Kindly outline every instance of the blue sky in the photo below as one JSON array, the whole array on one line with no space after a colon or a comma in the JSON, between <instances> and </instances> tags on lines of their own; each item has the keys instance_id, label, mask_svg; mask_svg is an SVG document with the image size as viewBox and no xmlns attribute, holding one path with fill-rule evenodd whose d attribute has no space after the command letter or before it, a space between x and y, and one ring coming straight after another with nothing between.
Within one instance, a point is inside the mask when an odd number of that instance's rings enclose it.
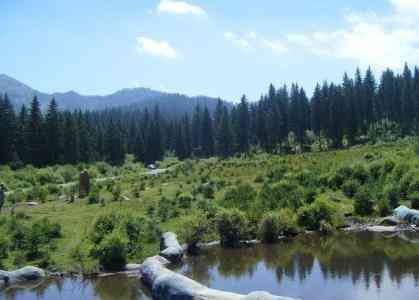
<instances>
[{"instance_id":1,"label":"blue sky","mask_svg":"<svg viewBox=\"0 0 419 300\"><path fill-rule=\"evenodd\" d=\"M352 74L357 66L364 69L370 64L377 73L387 67L400 69L406 61L411 65L419 63L419 0L372 0L368 1L304 0L188 0L184 1L162 0L79 0L67 1L45 0L0 0L0 71L26 83L39 90L48 92L73 90L86 94L107 94L122 88L138 86L191 95L208 95L236 101L245 93L253 101L267 90L269 84L281 85L285 83L297 82L311 92L316 81L339 80L345 70Z\"/></svg>"}]
</instances>

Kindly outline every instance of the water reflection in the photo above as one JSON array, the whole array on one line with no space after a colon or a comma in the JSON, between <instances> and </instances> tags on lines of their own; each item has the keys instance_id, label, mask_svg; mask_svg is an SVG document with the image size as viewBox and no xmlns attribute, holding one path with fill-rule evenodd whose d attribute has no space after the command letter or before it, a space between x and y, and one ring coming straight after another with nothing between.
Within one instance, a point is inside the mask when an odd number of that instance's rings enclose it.
<instances>
[{"instance_id":1,"label":"water reflection","mask_svg":"<svg viewBox=\"0 0 419 300\"><path fill-rule=\"evenodd\" d=\"M116 276L100 278L96 280L82 280L74 278L67 278L63 279L46 281L35 286L24 286L6 290L0 297L0 299L15 300L44 299L53 300L57 299L66 300L80 299L93 300L112 300L116 299L127 300L151 300L151 297L141 283L138 277Z\"/></svg>"},{"instance_id":2,"label":"water reflection","mask_svg":"<svg viewBox=\"0 0 419 300\"><path fill-rule=\"evenodd\" d=\"M312 299L417 299L417 295L419 283L419 245L407 242L399 238L366 232L360 233L341 233L325 237L314 235L302 236L291 242L274 245L260 245L250 248L231 250L212 248L198 257L189 258L186 264L179 269L183 273L215 288L245 293L258 289L267 290L275 294Z\"/></svg>"},{"instance_id":3,"label":"water reflection","mask_svg":"<svg viewBox=\"0 0 419 300\"><path fill-rule=\"evenodd\" d=\"M364 232L365 233L341 233L326 237L321 237L316 235L302 236L293 241L272 245L262 245L241 249L223 249L216 247L208 249L200 256L188 258L184 264L174 268L210 287L240 293L248 293L255 290L265 290L274 294L310 300L371 300L418 299L419 285L419 244L410 243L399 238ZM23 300L35 299L60 300L78 299L95 300L151 300L150 294L137 277L115 276L86 281L75 279L66 279L43 282L4 291L0 295L0 299Z\"/></svg>"}]
</instances>

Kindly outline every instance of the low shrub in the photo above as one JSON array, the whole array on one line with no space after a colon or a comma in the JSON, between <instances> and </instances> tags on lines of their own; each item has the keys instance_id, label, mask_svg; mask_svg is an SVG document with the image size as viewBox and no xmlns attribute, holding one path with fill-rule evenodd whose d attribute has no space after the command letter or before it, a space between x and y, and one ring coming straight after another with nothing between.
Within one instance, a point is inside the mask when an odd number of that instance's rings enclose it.
<instances>
[{"instance_id":1,"label":"low shrub","mask_svg":"<svg viewBox=\"0 0 419 300\"><path fill-rule=\"evenodd\" d=\"M180 208L187 209L191 207L193 200L192 196L187 194L182 194L177 197L177 200L179 204Z\"/></svg>"},{"instance_id":2,"label":"low shrub","mask_svg":"<svg viewBox=\"0 0 419 300\"><path fill-rule=\"evenodd\" d=\"M110 213L99 216L94 223L90 233L90 240L93 244L95 254L98 250L96 248L105 238L116 231L117 231L125 238L127 238L127 244L126 248L128 256L136 257L141 254L143 243L149 243L157 241L160 234L160 229L156 224L149 219L143 216L135 216L131 214Z\"/></svg>"},{"instance_id":3,"label":"low shrub","mask_svg":"<svg viewBox=\"0 0 419 300\"><path fill-rule=\"evenodd\" d=\"M227 209L220 211L216 218L216 223L222 246L235 247L239 246L241 240L247 239L247 228L248 222L245 214L237 209L232 209L230 210Z\"/></svg>"},{"instance_id":4,"label":"low shrub","mask_svg":"<svg viewBox=\"0 0 419 300\"><path fill-rule=\"evenodd\" d=\"M384 196L387 200L390 207L391 208L393 209L399 206L400 199L401 195L401 193L399 185L392 183L386 184L383 190Z\"/></svg>"},{"instance_id":5,"label":"low shrub","mask_svg":"<svg viewBox=\"0 0 419 300\"><path fill-rule=\"evenodd\" d=\"M298 232L295 217L292 216L296 215L289 209L283 209L278 212L270 212L265 214L259 224L259 235L262 241L269 243L275 242L281 235L288 236L296 234Z\"/></svg>"},{"instance_id":6,"label":"low shrub","mask_svg":"<svg viewBox=\"0 0 419 300\"><path fill-rule=\"evenodd\" d=\"M336 207L331 203L325 199L316 199L316 201L309 205L300 208L297 213L297 221L299 225L310 230L319 230L322 221L326 222L333 225L337 224L339 220L337 213Z\"/></svg>"},{"instance_id":7,"label":"low shrub","mask_svg":"<svg viewBox=\"0 0 419 300\"><path fill-rule=\"evenodd\" d=\"M414 209L415 209L419 210L419 194L418 192L414 192L416 193L413 193L409 195L409 199L411 204L411 208Z\"/></svg>"},{"instance_id":8,"label":"low shrub","mask_svg":"<svg viewBox=\"0 0 419 300\"><path fill-rule=\"evenodd\" d=\"M125 266L127 261L128 247L128 241L126 237L118 231L115 231L105 237L96 248L93 255L99 260L101 266L106 270L115 271L122 270Z\"/></svg>"},{"instance_id":9,"label":"low shrub","mask_svg":"<svg viewBox=\"0 0 419 300\"><path fill-rule=\"evenodd\" d=\"M237 208L243 210L247 210L251 208L254 204L255 199L257 194L254 188L249 184L241 184L237 186L230 189L226 192L222 201L223 206L229 208Z\"/></svg>"},{"instance_id":10,"label":"low shrub","mask_svg":"<svg viewBox=\"0 0 419 300\"><path fill-rule=\"evenodd\" d=\"M183 219L181 225L179 226L180 230L180 235L187 245L189 252L195 253L197 250L197 244L204 240L205 236L210 230L210 223L205 214L205 213L199 211L195 211L190 214Z\"/></svg>"},{"instance_id":11,"label":"low shrub","mask_svg":"<svg viewBox=\"0 0 419 300\"><path fill-rule=\"evenodd\" d=\"M280 234L281 228L280 223L281 221L278 213L272 212L270 213L265 214L260 223L259 228L259 235L262 241L269 243L276 242Z\"/></svg>"},{"instance_id":12,"label":"low shrub","mask_svg":"<svg viewBox=\"0 0 419 300\"><path fill-rule=\"evenodd\" d=\"M100 201L100 190L98 188L94 187L93 187L90 192L88 196L88 204L98 204Z\"/></svg>"},{"instance_id":13,"label":"low shrub","mask_svg":"<svg viewBox=\"0 0 419 300\"><path fill-rule=\"evenodd\" d=\"M363 216L368 216L372 214L373 213L373 209L374 203L371 199L371 196L367 189L363 187L355 194L354 199L354 210L356 214Z\"/></svg>"},{"instance_id":14,"label":"low shrub","mask_svg":"<svg viewBox=\"0 0 419 300\"><path fill-rule=\"evenodd\" d=\"M342 190L345 196L352 198L358 190L360 187L360 185L358 181L352 179L345 182L342 187Z\"/></svg>"},{"instance_id":15,"label":"low shrub","mask_svg":"<svg viewBox=\"0 0 419 300\"><path fill-rule=\"evenodd\" d=\"M7 235L0 234L0 267L2 267L2 261L7 258L8 258L9 252L9 239L5 236Z\"/></svg>"},{"instance_id":16,"label":"low shrub","mask_svg":"<svg viewBox=\"0 0 419 300\"><path fill-rule=\"evenodd\" d=\"M387 199L383 199L379 201L378 204L377 209L378 207L378 212L381 217L385 217L391 214L391 210L392 211L388 200Z\"/></svg>"},{"instance_id":17,"label":"low shrub","mask_svg":"<svg viewBox=\"0 0 419 300\"><path fill-rule=\"evenodd\" d=\"M352 178L358 180L361 184L365 184L369 177L368 171L366 169L364 165L360 164L357 164L353 167L353 171Z\"/></svg>"}]
</instances>

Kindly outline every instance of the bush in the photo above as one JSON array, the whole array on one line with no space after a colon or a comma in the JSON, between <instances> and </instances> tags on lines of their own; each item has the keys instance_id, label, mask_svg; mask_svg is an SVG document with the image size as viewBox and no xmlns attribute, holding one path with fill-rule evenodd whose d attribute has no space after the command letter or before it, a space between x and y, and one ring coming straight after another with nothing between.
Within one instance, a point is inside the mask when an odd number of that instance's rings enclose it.
<instances>
[{"instance_id":1,"label":"bush","mask_svg":"<svg viewBox=\"0 0 419 300\"><path fill-rule=\"evenodd\" d=\"M327 179L327 184L330 188L335 189L339 189L342 185L344 183L345 179L342 175L336 172L334 173L332 173Z\"/></svg>"},{"instance_id":2,"label":"bush","mask_svg":"<svg viewBox=\"0 0 419 300\"><path fill-rule=\"evenodd\" d=\"M121 270L125 267L127 260L128 246L128 242L126 237L117 230L110 234L104 237L104 238L97 247L97 248L94 252L94 256L99 259L99 263L105 270L116 271Z\"/></svg>"},{"instance_id":3,"label":"bush","mask_svg":"<svg viewBox=\"0 0 419 300\"><path fill-rule=\"evenodd\" d=\"M9 250L9 242L8 238L4 235L0 234L0 268L2 265L2 260L8 258Z\"/></svg>"},{"instance_id":4,"label":"bush","mask_svg":"<svg viewBox=\"0 0 419 300\"><path fill-rule=\"evenodd\" d=\"M265 214L260 222L259 227L259 235L262 241L269 243L273 243L282 235L289 236L294 235L298 232L295 218L293 217L294 213L289 209L283 209L278 212L272 212Z\"/></svg>"},{"instance_id":5,"label":"bush","mask_svg":"<svg viewBox=\"0 0 419 300\"><path fill-rule=\"evenodd\" d=\"M35 185L32 191L33 192L28 194L28 200L34 200L39 201L43 203L45 202L48 194L48 189L47 191L46 187L42 187L38 185Z\"/></svg>"},{"instance_id":6,"label":"bush","mask_svg":"<svg viewBox=\"0 0 419 300\"><path fill-rule=\"evenodd\" d=\"M394 184L387 184L384 188L383 190L385 198L386 198L391 209L392 208L393 209L399 206L399 204L401 193L400 188L398 185Z\"/></svg>"},{"instance_id":7,"label":"bush","mask_svg":"<svg viewBox=\"0 0 419 300\"><path fill-rule=\"evenodd\" d=\"M247 230L248 222L246 217L244 213L236 209L232 209L230 210L223 210L218 214L216 219L217 229L220 236L221 244L228 247L236 247L240 245L240 241L247 238Z\"/></svg>"},{"instance_id":8,"label":"bush","mask_svg":"<svg viewBox=\"0 0 419 300\"><path fill-rule=\"evenodd\" d=\"M405 174L409 172L410 166L406 163L403 162L396 165L392 173L393 173L392 177L393 177L395 181L400 181L401 179L404 175Z\"/></svg>"},{"instance_id":9,"label":"bush","mask_svg":"<svg viewBox=\"0 0 419 300\"><path fill-rule=\"evenodd\" d=\"M112 192L112 200L115 201L120 201L122 200L121 193L122 195L122 190L120 185L118 184L117 184L113 187Z\"/></svg>"},{"instance_id":10,"label":"bush","mask_svg":"<svg viewBox=\"0 0 419 300\"><path fill-rule=\"evenodd\" d=\"M419 193L417 192L414 193L409 195L409 199L411 204L411 208L414 209L415 209L419 210Z\"/></svg>"},{"instance_id":11,"label":"bush","mask_svg":"<svg viewBox=\"0 0 419 300\"><path fill-rule=\"evenodd\" d=\"M204 183L206 184L201 184L199 188L198 189L199 192L203 194L204 198L209 199L213 199L214 197L214 190L213 186L209 183Z\"/></svg>"},{"instance_id":12,"label":"bush","mask_svg":"<svg viewBox=\"0 0 419 300\"><path fill-rule=\"evenodd\" d=\"M407 195L411 189L411 184L413 183L415 176L416 178L418 174L414 172L410 171L402 176L400 180L400 186L401 192L403 195Z\"/></svg>"},{"instance_id":13,"label":"bush","mask_svg":"<svg viewBox=\"0 0 419 300\"><path fill-rule=\"evenodd\" d=\"M94 187L95 188L92 188L89 194L88 199L88 204L98 204L100 201L100 192L98 188Z\"/></svg>"},{"instance_id":14,"label":"bush","mask_svg":"<svg viewBox=\"0 0 419 300\"><path fill-rule=\"evenodd\" d=\"M343 192L347 197L352 198L359 189L360 187L359 181L355 180L352 179L345 182L342 187Z\"/></svg>"},{"instance_id":15,"label":"bush","mask_svg":"<svg viewBox=\"0 0 419 300\"><path fill-rule=\"evenodd\" d=\"M355 194L354 199L354 210L356 214L363 216L368 216L372 214L373 210L374 203L371 199L371 195L370 194L366 188L362 188Z\"/></svg>"},{"instance_id":16,"label":"bush","mask_svg":"<svg viewBox=\"0 0 419 300\"><path fill-rule=\"evenodd\" d=\"M226 192L222 203L225 207L232 208L238 208L243 210L247 210L251 208L254 203L257 194L254 188L249 184L240 184L240 185L231 189Z\"/></svg>"},{"instance_id":17,"label":"bush","mask_svg":"<svg viewBox=\"0 0 419 300\"><path fill-rule=\"evenodd\" d=\"M384 174L388 174L392 172L395 167L395 165L396 165L394 161L390 159L386 159L383 164L383 170Z\"/></svg>"},{"instance_id":18,"label":"bush","mask_svg":"<svg viewBox=\"0 0 419 300\"><path fill-rule=\"evenodd\" d=\"M353 179L354 179L358 180L361 184L365 184L365 183L368 179L369 175L364 165L358 164L353 167Z\"/></svg>"},{"instance_id":19,"label":"bush","mask_svg":"<svg viewBox=\"0 0 419 300\"><path fill-rule=\"evenodd\" d=\"M308 188L304 190L304 199L306 204L310 204L314 202L316 197L318 193L317 192L314 188L308 187Z\"/></svg>"},{"instance_id":20,"label":"bush","mask_svg":"<svg viewBox=\"0 0 419 300\"><path fill-rule=\"evenodd\" d=\"M192 203L193 199L191 195L183 194L182 194L177 197L177 198L179 205L181 208L186 209L190 208Z\"/></svg>"},{"instance_id":21,"label":"bush","mask_svg":"<svg viewBox=\"0 0 419 300\"><path fill-rule=\"evenodd\" d=\"M409 185L408 193L411 194L409 193L414 193L419 192L419 178L416 177L412 179Z\"/></svg>"},{"instance_id":22,"label":"bush","mask_svg":"<svg viewBox=\"0 0 419 300\"><path fill-rule=\"evenodd\" d=\"M52 246L51 242L61 236L61 226L57 223L52 223L46 218L32 224L32 226L28 227L21 227L20 232L19 232L22 244L19 248L24 250L27 259L29 260L40 259L45 258L48 254L48 247Z\"/></svg>"},{"instance_id":23,"label":"bush","mask_svg":"<svg viewBox=\"0 0 419 300\"><path fill-rule=\"evenodd\" d=\"M112 213L99 216L93 226L90 235L90 239L95 246L99 244L108 236L116 231L120 232L125 237L128 239L127 244L127 254L134 257L139 255L142 249L143 243L155 242L159 235L160 231L154 222L152 222L147 218L143 216L135 216L131 214L126 214Z\"/></svg>"},{"instance_id":24,"label":"bush","mask_svg":"<svg viewBox=\"0 0 419 300\"><path fill-rule=\"evenodd\" d=\"M98 217L94 223L91 232L90 237L93 243L98 244L101 242L104 237L112 232L117 226L119 222L117 213L112 213L110 214L105 214Z\"/></svg>"},{"instance_id":25,"label":"bush","mask_svg":"<svg viewBox=\"0 0 419 300\"><path fill-rule=\"evenodd\" d=\"M297 213L297 221L299 225L306 228L310 230L319 230L322 223L322 221L330 224L334 225L338 222L337 211L334 205L328 201L324 199L316 199L316 201L310 205L301 207Z\"/></svg>"},{"instance_id":26,"label":"bush","mask_svg":"<svg viewBox=\"0 0 419 300\"><path fill-rule=\"evenodd\" d=\"M197 251L197 244L203 240L205 236L210 230L210 223L206 216L201 212L197 211L190 214L183 219L180 227L180 237L184 240L188 247L188 251L193 253Z\"/></svg>"},{"instance_id":27,"label":"bush","mask_svg":"<svg viewBox=\"0 0 419 300\"><path fill-rule=\"evenodd\" d=\"M378 202L378 212L381 217L385 217L391 214L391 209L389 203L387 199L382 199L382 200Z\"/></svg>"},{"instance_id":28,"label":"bush","mask_svg":"<svg viewBox=\"0 0 419 300\"><path fill-rule=\"evenodd\" d=\"M287 169L286 165L279 165L281 166L277 167L269 172L267 175L267 176L271 182L272 180L273 182L282 180L283 177L287 171Z\"/></svg>"},{"instance_id":29,"label":"bush","mask_svg":"<svg viewBox=\"0 0 419 300\"><path fill-rule=\"evenodd\" d=\"M261 238L262 242L272 243L276 241L280 235L281 228L280 223L281 221L278 213L269 213L265 214L260 223L259 228L259 235Z\"/></svg>"}]
</instances>

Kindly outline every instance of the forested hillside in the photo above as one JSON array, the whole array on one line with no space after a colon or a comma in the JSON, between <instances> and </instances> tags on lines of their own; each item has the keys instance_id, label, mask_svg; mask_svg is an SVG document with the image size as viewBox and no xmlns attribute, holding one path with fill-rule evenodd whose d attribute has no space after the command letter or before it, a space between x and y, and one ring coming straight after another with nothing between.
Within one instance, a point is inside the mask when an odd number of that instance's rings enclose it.
<instances>
[{"instance_id":1,"label":"forested hillside","mask_svg":"<svg viewBox=\"0 0 419 300\"><path fill-rule=\"evenodd\" d=\"M170 118L178 118L186 113L191 113L196 105L208 106L211 111L215 108L218 99L204 96L189 97L185 95L174 93L167 93L139 87L133 88L125 88L108 95L83 95L74 91L70 91L62 93L47 93L39 91L13 78L0 73L0 94L7 94L12 103L15 108L19 108L23 105L28 106L36 95L42 111L46 110L52 98L56 100L61 110L100 110L119 107L129 107L128 109L144 110L146 108L151 109L155 106L158 105L162 113Z\"/></svg>"},{"instance_id":2,"label":"forested hillside","mask_svg":"<svg viewBox=\"0 0 419 300\"><path fill-rule=\"evenodd\" d=\"M345 73L342 83L327 83L317 84L310 100L304 90L296 84L277 88L271 85L267 94L258 101L249 103L244 95L239 103L232 108L220 100L214 110L198 103L192 113L185 113L182 117L169 118L166 112L162 113L157 105L151 110L138 107L116 108L97 111L61 111L53 98L46 113L42 113L39 101L35 96L29 107L22 106L20 112L15 113L11 99L5 94L0 100L0 163L11 163L15 165L30 164L37 166L105 160L113 164L123 163L126 153L132 153L140 161L148 163L160 160L167 151L173 151L179 158L216 156L226 157L258 147L269 153L289 153L305 151L335 149L366 142L375 142L379 139L389 141L401 136L416 134L419 122L419 68L412 70L406 65L401 75L387 69L377 81L370 68L363 76L358 69L352 79Z\"/></svg>"}]
</instances>

